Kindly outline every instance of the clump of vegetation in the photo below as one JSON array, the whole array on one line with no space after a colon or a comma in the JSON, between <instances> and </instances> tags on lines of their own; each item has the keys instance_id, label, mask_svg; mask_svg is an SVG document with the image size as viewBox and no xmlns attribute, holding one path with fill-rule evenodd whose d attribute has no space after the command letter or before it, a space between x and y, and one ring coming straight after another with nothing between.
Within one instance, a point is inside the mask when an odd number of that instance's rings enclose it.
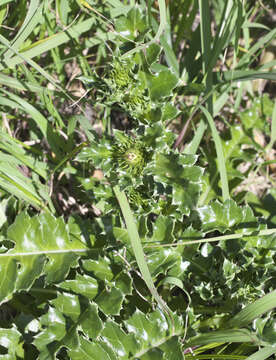
<instances>
[{"instance_id":1,"label":"clump of vegetation","mask_svg":"<svg viewBox=\"0 0 276 360\"><path fill-rule=\"evenodd\" d=\"M276 299L275 285L276 233L275 200L275 156L276 122L274 52L276 32L268 21L273 16L271 2L256 3L192 0L146 2L109 0L104 2L82 1L8 1L0 4L2 58L0 65L0 100L2 107L0 139L0 272L0 357L7 359L150 359L253 358L266 359L276 355L275 309Z\"/></svg>"}]
</instances>

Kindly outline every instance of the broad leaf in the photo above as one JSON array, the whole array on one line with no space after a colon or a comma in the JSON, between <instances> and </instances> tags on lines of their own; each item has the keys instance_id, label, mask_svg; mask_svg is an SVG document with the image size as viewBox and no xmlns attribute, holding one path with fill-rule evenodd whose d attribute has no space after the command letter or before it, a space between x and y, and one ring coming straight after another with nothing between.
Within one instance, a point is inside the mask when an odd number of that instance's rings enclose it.
<instances>
[{"instance_id":1,"label":"broad leaf","mask_svg":"<svg viewBox=\"0 0 276 360\"><path fill-rule=\"evenodd\" d=\"M31 218L26 212L19 214L14 223L8 228L7 234L8 239L14 243L14 248L5 253L0 254L0 269L2 274L8 274L2 278L0 286L0 301L6 301L11 298L12 294L17 291L29 289L35 280L42 275L46 275L46 283L59 282L64 280L70 269L79 256L78 253L85 253L87 248L85 244L75 239L71 239L66 226L62 218L56 218L48 213L42 214Z\"/></svg>"},{"instance_id":2,"label":"broad leaf","mask_svg":"<svg viewBox=\"0 0 276 360\"><path fill-rule=\"evenodd\" d=\"M164 70L159 73L152 75L148 75L147 79L148 81L148 85L152 101L162 100L160 99L172 95L172 91L176 86L178 82L178 80L177 76L173 74L170 70Z\"/></svg>"}]
</instances>

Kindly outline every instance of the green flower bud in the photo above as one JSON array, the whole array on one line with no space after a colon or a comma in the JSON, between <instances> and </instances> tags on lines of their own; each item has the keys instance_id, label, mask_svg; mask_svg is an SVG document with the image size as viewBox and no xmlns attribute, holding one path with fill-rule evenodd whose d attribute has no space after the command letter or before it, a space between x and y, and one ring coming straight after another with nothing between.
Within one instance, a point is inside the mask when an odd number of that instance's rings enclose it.
<instances>
[{"instance_id":1,"label":"green flower bud","mask_svg":"<svg viewBox=\"0 0 276 360\"><path fill-rule=\"evenodd\" d=\"M111 72L111 79L116 88L120 89L129 86L133 81L130 75L130 67L128 63L126 62L119 61L115 61L113 64L113 68Z\"/></svg>"},{"instance_id":2,"label":"green flower bud","mask_svg":"<svg viewBox=\"0 0 276 360\"><path fill-rule=\"evenodd\" d=\"M125 136L120 133L120 138L121 142L113 146L112 155L116 165L122 170L129 173L131 175L139 175L142 171L145 166L147 161L148 161L149 155L144 146L144 145L134 139Z\"/></svg>"}]
</instances>

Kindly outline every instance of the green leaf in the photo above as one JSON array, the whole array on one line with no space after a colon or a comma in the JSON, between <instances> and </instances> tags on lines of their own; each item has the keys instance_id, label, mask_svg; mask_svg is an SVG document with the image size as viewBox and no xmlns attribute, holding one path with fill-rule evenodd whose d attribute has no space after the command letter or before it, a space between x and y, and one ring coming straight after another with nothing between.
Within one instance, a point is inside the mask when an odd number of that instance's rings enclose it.
<instances>
[{"instance_id":1,"label":"green leaf","mask_svg":"<svg viewBox=\"0 0 276 360\"><path fill-rule=\"evenodd\" d=\"M173 337L172 337L167 341L160 345L159 349L160 348L164 355L164 358L168 360L184 360L185 358L184 354L183 353L182 345L178 338L175 336ZM150 357L149 360L151 359Z\"/></svg>"},{"instance_id":2,"label":"green leaf","mask_svg":"<svg viewBox=\"0 0 276 360\"><path fill-rule=\"evenodd\" d=\"M90 356L83 358L96 359L98 355L102 359L128 359L132 358L151 359L152 353L157 352L170 360L174 352L180 356L179 359L183 359L181 350L182 346L177 336L183 333L183 324L180 318L175 315L173 316L175 327L172 333L166 318L160 311L155 311L147 316L140 311L136 311L128 320L124 322L124 328L113 320L109 318L103 324L97 313L97 308L93 305L86 309L80 318L78 325L91 340L89 341L79 333L79 346L75 349L69 349L68 353L72 359L79 359L79 354L83 352L83 356ZM58 345L61 346L62 342Z\"/></svg>"},{"instance_id":3,"label":"green leaf","mask_svg":"<svg viewBox=\"0 0 276 360\"><path fill-rule=\"evenodd\" d=\"M138 344L136 338L131 334L126 334L119 325L112 321L107 321L102 332L101 331L101 336L104 342L111 345L113 349L117 353L118 358L122 359L129 359L131 354L135 354L138 349Z\"/></svg>"},{"instance_id":4,"label":"green leaf","mask_svg":"<svg viewBox=\"0 0 276 360\"><path fill-rule=\"evenodd\" d=\"M124 295L131 295L133 287L132 288L133 283L133 279L126 273L125 272L118 273L120 274L116 276L115 281L116 288L120 289L122 291Z\"/></svg>"},{"instance_id":5,"label":"green leaf","mask_svg":"<svg viewBox=\"0 0 276 360\"><path fill-rule=\"evenodd\" d=\"M93 343L83 338L80 338L80 345L79 349L69 351L69 353L70 359L75 360L100 360L98 359L105 360L116 360L118 359L113 351L111 347L109 347L108 351L105 349L106 345L100 342L93 342Z\"/></svg>"},{"instance_id":6,"label":"green leaf","mask_svg":"<svg viewBox=\"0 0 276 360\"><path fill-rule=\"evenodd\" d=\"M236 330L226 330L209 332L190 339L187 343L187 346L191 347L192 346L202 345L214 343L214 342L219 343L229 343L233 342L244 343L249 342L247 343L259 344L260 340L252 333L246 329L238 329Z\"/></svg>"},{"instance_id":7,"label":"green leaf","mask_svg":"<svg viewBox=\"0 0 276 360\"><path fill-rule=\"evenodd\" d=\"M14 327L10 329L8 329L0 328L0 346L6 350L8 355L10 355L11 356L3 357L3 355L0 355L0 358L7 359L15 359L18 354L18 351L20 351L20 342L21 335L19 331Z\"/></svg>"},{"instance_id":8,"label":"green leaf","mask_svg":"<svg viewBox=\"0 0 276 360\"><path fill-rule=\"evenodd\" d=\"M122 305L124 298L122 291L114 286L108 284L95 300L101 310L107 315L119 315L122 307Z\"/></svg>"},{"instance_id":9,"label":"green leaf","mask_svg":"<svg viewBox=\"0 0 276 360\"><path fill-rule=\"evenodd\" d=\"M201 190L200 184L196 184L192 183L188 185L184 182L180 185L177 184L173 186L173 204L177 205L179 210L183 213L182 214L188 215L189 214L191 209L193 209L198 201Z\"/></svg>"},{"instance_id":10,"label":"green leaf","mask_svg":"<svg viewBox=\"0 0 276 360\"><path fill-rule=\"evenodd\" d=\"M81 275L77 274L75 279L73 280L67 280L59 284L59 287L66 290L73 291L74 293L82 295L86 297L91 300L97 295L98 289L98 285L97 281L93 278L89 276L85 275Z\"/></svg>"},{"instance_id":11,"label":"green leaf","mask_svg":"<svg viewBox=\"0 0 276 360\"><path fill-rule=\"evenodd\" d=\"M110 142L104 138L99 142L91 142L90 146L88 147L83 148L80 153L76 156L76 160L82 162L92 161L94 166L96 167L100 167L103 171L108 171L112 166L112 162L111 164L112 159L111 155L112 155Z\"/></svg>"},{"instance_id":12,"label":"green leaf","mask_svg":"<svg viewBox=\"0 0 276 360\"><path fill-rule=\"evenodd\" d=\"M176 86L178 82L178 77L169 70L164 70L154 75L147 75L147 80L151 98L154 101L160 100L164 97L167 97L172 95L172 91Z\"/></svg>"},{"instance_id":13,"label":"green leaf","mask_svg":"<svg viewBox=\"0 0 276 360\"><path fill-rule=\"evenodd\" d=\"M201 207L196 210L198 214L202 224L202 230L205 232L211 231L218 230L223 233L224 232L231 229L231 233L235 231L240 232L241 230L236 228L239 224L243 225L243 231L248 231L247 226L251 223L247 221L248 214L248 208L243 208L239 206L231 199L222 204L216 201L207 206ZM254 222L256 225L255 229L258 230L258 226L254 217L249 220Z\"/></svg>"},{"instance_id":14,"label":"green leaf","mask_svg":"<svg viewBox=\"0 0 276 360\"><path fill-rule=\"evenodd\" d=\"M274 345L273 347L268 346L261 349L248 357L247 356L247 360L263 360L268 358L272 355L276 353L276 349ZM275 342L274 343L275 345Z\"/></svg>"},{"instance_id":15,"label":"green leaf","mask_svg":"<svg viewBox=\"0 0 276 360\"><path fill-rule=\"evenodd\" d=\"M124 244L128 245L130 241L127 229L123 228L115 227L113 229L113 233L116 239Z\"/></svg>"},{"instance_id":16,"label":"green leaf","mask_svg":"<svg viewBox=\"0 0 276 360\"><path fill-rule=\"evenodd\" d=\"M157 219L153 226L153 234L150 240L152 242L156 241L160 242L164 241L168 243L172 242L174 238L173 235L174 225L174 221L169 217L167 217L160 215Z\"/></svg>"},{"instance_id":17,"label":"green leaf","mask_svg":"<svg viewBox=\"0 0 276 360\"><path fill-rule=\"evenodd\" d=\"M149 45L146 50L146 57L147 65L150 67L152 63L156 62L161 51L161 47L157 44L155 43L153 43Z\"/></svg>"},{"instance_id":18,"label":"green leaf","mask_svg":"<svg viewBox=\"0 0 276 360\"><path fill-rule=\"evenodd\" d=\"M172 153L168 154L159 154L161 153L155 155L156 166L153 172L162 179L163 179L177 183L182 180L191 181L195 183L200 181L203 171L203 169L197 166L193 166L194 162L196 161L196 157L189 155L181 155Z\"/></svg>"},{"instance_id":19,"label":"green leaf","mask_svg":"<svg viewBox=\"0 0 276 360\"><path fill-rule=\"evenodd\" d=\"M175 139L175 134L167 129L166 128L162 123L158 122L157 122L145 128L145 132L143 136L143 143L144 141L148 148L149 147L160 150L160 151L165 149L168 147L172 146L173 143Z\"/></svg>"},{"instance_id":20,"label":"green leaf","mask_svg":"<svg viewBox=\"0 0 276 360\"><path fill-rule=\"evenodd\" d=\"M132 249L134 253L139 269L146 284L150 292L157 302L160 307L169 317L171 320L171 312L167 305L160 296L157 291L150 273L148 266L146 262L144 253L143 249L134 218L133 217L131 210L124 192L121 192L118 186L115 186L113 189L118 201L125 220L128 233Z\"/></svg>"},{"instance_id":21,"label":"green leaf","mask_svg":"<svg viewBox=\"0 0 276 360\"><path fill-rule=\"evenodd\" d=\"M68 231L62 218L56 218L48 213L42 214L31 218L25 213L21 213L16 219L14 223L8 228L7 234L9 239L15 243L15 247L7 252L0 254L0 271L9 275L4 277L0 285L0 301L6 301L11 298L12 294L16 291L29 289L37 278L45 273L47 283L63 281L77 257L76 252L85 253L87 249L85 244L77 240L71 240L69 236Z\"/></svg>"},{"instance_id":22,"label":"green leaf","mask_svg":"<svg viewBox=\"0 0 276 360\"><path fill-rule=\"evenodd\" d=\"M69 317L75 322L77 321L81 312L78 296L68 293L64 293L66 294L59 294L57 298L51 301L51 305L55 307L58 311L65 315Z\"/></svg>"},{"instance_id":23,"label":"green leaf","mask_svg":"<svg viewBox=\"0 0 276 360\"><path fill-rule=\"evenodd\" d=\"M157 350L162 359L162 357L170 359L169 354L171 354L172 349L167 345L174 343L176 351L181 357L178 359L183 359L180 349L182 345L173 337L178 334L181 334L184 330L182 321L175 315L173 315L174 323L174 333L170 333L170 328L164 315L159 311L155 311L147 316L138 310L131 316L131 318L125 321L125 325L129 333L134 335L137 340L138 350L135 354L135 358L149 359L152 357L143 357L147 352L151 352L153 349Z\"/></svg>"},{"instance_id":24,"label":"green leaf","mask_svg":"<svg viewBox=\"0 0 276 360\"><path fill-rule=\"evenodd\" d=\"M150 271L153 277L155 278L160 274L165 275L170 270L175 271L177 270L173 267L179 268L179 267L181 263L181 256L172 248L173 249L165 248L161 248L161 247L147 252L147 260Z\"/></svg>"},{"instance_id":25,"label":"green leaf","mask_svg":"<svg viewBox=\"0 0 276 360\"><path fill-rule=\"evenodd\" d=\"M229 321L229 326L234 327L241 327L246 325L264 313L276 307L276 291L274 291L270 293L259 299L253 303L248 305L243 309Z\"/></svg>"},{"instance_id":26,"label":"green leaf","mask_svg":"<svg viewBox=\"0 0 276 360\"><path fill-rule=\"evenodd\" d=\"M83 260L82 265L84 269L85 270L89 272L93 272L94 276L99 279L111 281L113 279L114 275L110 267L110 260L106 257L99 257L98 259L88 260Z\"/></svg>"},{"instance_id":27,"label":"green leaf","mask_svg":"<svg viewBox=\"0 0 276 360\"><path fill-rule=\"evenodd\" d=\"M98 307L94 304L89 304L85 311L84 310L82 318L80 324L80 325L85 335L93 339L96 339L101 332L103 328L103 323L98 314Z\"/></svg>"},{"instance_id":28,"label":"green leaf","mask_svg":"<svg viewBox=\"0 0 276 360\"><path fill-rule=\"evenodd\" d=\"M166 102L162 109L162 121L166 121L171 120L178 116L180 114L176 107L175 107L170 103Z\"/></svg>"},{"instance_id":29,"label":"green leaf","mask_svg":"<svg viewBox=\"0 0 276 360\"><path fill-rule=\"evenodd\" d=\"M146 19L143 17L141 12L140 7L134 7L128 12L127 16L122 16L117 19L115 25L117 33L118 32L122 35L126 38L133 39L137 36L137 31L141 32L145 31L147 27L146 23Z\"/></svg>"},{"instance_id":30,"label":"green leaf","mask_svg":"<svg viewBox=\"0 0 276 360\"><path fill-rule=\"evenodd\" d=\"M201 187L200 183L203 172L203 169L192 164L196 161L196 157L191 155L175 154L164 154L160 153L155 155L155 166L152 170L155 176L154 179L158 182L165 183L172 186L172 204L177 205L178 209L184 214L189 214L190 210L195 207L199 198Z\"/></svg>"},{"instance_id":31,"label":"green leaf","mask_svg":"<svg viewBox=\"0 0 276 360\"><path fill-rule=\"evenodd\" d=\"M64 317L61 312L52 307L49 307L48 312L40 318L40 324L46 328L35 337L34 344L41 352L41 359L45 359L50 358L56 353L58 349L54 349L54 353L50 350L49 345L52 342L61 340L66 334L66 322Z\"/></svg>"}]
</instances>

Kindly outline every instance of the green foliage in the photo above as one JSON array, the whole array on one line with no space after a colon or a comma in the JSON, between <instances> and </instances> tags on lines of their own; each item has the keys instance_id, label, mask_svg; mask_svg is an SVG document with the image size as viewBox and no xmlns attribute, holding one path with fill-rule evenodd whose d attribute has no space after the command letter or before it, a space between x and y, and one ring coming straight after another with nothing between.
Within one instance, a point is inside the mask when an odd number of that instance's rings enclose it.
<instances>
[{"instance_id":1,"label":"green foliage","mask_svg":"<svg viewBox=\"0 0 276 360\"><path fill-rule=\"evenodd\" d=\"M61 282L68 273L78 256L73 252L84 251L86 248L85 244L75 239L70 239L68 231L62 219L58 219L47 213L31 218L24 212L19 215L11 226L7 229L7 239L10 243L14 243L14 247L8 251L1 255L1 271L9 276L5 277L1 283L1 302L8 300L15 291L28 290L37 278L45 274L45 283Z\"/></svg>"},{"instance_id":2,"label":"green foliage","mask_svg":"<svg viewBox=\"0 0 276 360\"><path fill-rule=\"evenodd\" d=\"M259 58L275 37L275 29L270 30L265 14L270 4L248 4L238 0L230 2L201 0L157 1L45 1L2 1L0 5L1 45L0 76L0 101L2 112L0 141L0 359L142 359L241 358L266 359L276 354L275 313L276 296L275 287L276 231L275 227L274 154L276 107L268 95L256 95L250 81L256 79L275 80L274 60L264 64ZM260 175L265 183L262 192L249 193L246 181Z\"/></svg>"}]
</instances>

